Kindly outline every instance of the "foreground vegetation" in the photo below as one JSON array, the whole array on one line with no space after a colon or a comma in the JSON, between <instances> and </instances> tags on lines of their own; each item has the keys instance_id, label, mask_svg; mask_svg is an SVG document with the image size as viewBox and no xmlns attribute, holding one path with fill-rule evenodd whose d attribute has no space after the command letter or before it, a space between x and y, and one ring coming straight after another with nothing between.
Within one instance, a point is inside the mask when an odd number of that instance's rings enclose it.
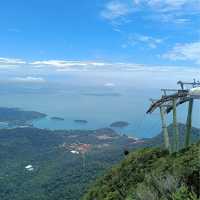
<instances>
[{"instance_id":1,"label":"foreground vegetation","mask_svg":"<svg viewBox=\"0 0 200 200\"><path fill-rule=\"evenodd\" d=\"M197 200L200 195L200 141L196 144L191 146L190 148L182 150L178 153L175 153L171 155L166 151L162 150L159 148L146 148L132 153L123 161L120 164L113 167L111 171L97 181L90 189L83 199L84 200L148 200Z\"/></svg>"}]
</instances>

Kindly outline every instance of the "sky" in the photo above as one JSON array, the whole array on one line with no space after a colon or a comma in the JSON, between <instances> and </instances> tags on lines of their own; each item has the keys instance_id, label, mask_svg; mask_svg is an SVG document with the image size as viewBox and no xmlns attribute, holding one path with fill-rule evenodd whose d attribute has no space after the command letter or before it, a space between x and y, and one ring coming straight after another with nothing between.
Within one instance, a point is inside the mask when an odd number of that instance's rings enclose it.
<instances>
[{"instance_id":1,"label":"sky","mask_svg":"<svg viewBox=\"0 0 200 200\"><path fill-rule=\"evenodd\" d=\"M113 85L109 79L114 76L123 81L121 71L124 77L134 74L134 78L146 79L155 75L157 76L156 80L167 78L175 80L179 78L186 79L199 78L200 72L200 0L47 0L7 0L1 2L0 11L0 79L16 82L24 82L45 83L49 78L64 77L72 73L83 74L92 77L96 79L104 77L104 84Z\"/></svg>"}]
</instances>

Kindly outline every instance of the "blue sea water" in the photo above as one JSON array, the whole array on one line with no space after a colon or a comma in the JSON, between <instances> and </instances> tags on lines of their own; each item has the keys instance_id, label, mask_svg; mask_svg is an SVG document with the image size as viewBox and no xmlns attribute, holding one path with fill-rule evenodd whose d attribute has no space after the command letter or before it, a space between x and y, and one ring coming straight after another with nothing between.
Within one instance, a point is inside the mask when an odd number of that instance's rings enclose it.
<instances>
[{"instance_id":1,"label":"blue sea water","mask_svg":"<svg viewBox=\"0 0 200 200\"><path fill-rule=\"evenodd\" d=\"M109 127L112 122L119 121L126 121L130 123L129 127L119 130L120 133L139 138L147 137L151 137L158 134L161 130L160 117L159 112L156 112L151 115L147 115L146 112L150 104L149 98L154 97L159 97L161 91L154 89L138 89L127 87L110 89L91 87L65 87L53 89L35 88L30 89L25 88L18 90L9 90L0 93L1 97L0 102L0 106L9 107L18 107L27 110L39 111L48 115L46 118L39 120L33 122L34 126L40 128L45 128L54 130L57 129L95 129ZM200 105L197 100L194 107L194 126L200 127ZM187 111L187 105L183 105L178 110L178 115L179 121L184 123L186 121ZM88 124L80 124L73 121L77 119L88 120ZM64 121L55 120L49 119L52 117L61 117L65 119ZM169 116L169 124L171 121L171 116ZM0 127L5 127L3 123Z\"/></svg>"}]
</instances>

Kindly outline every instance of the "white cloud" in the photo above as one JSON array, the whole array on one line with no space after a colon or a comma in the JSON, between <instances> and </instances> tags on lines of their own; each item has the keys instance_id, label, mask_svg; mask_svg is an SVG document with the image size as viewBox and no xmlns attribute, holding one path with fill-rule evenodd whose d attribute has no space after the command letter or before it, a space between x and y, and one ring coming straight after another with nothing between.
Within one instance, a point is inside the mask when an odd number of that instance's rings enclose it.
<instances>
[{"instance_id":1,"label":"white cloud","mask_svg":"<svg viewBox=\"0 0 200 200\"><path fill-rule=\"evenodd\" d=\"M156 19L165 22L173 23L178 24L186 24L193 21L191 21L191 16L195 16L198 17L200 13L200 0L148 0L148 4L149 8L153 10Z\"/></svg>"},{"instance_id":2,"label":"white cloud","mask_svg":"<svg viewBox=\"0 0 200 200\"><path fill-rule=\"evenodd\" d=\"M162 43L164 39L151 37L151 36L144 35L140 35L134 34L136 35L131 35L128 37L128 41L124 44L123 43L122 47L125 48L128 46L135 46L137 44L142 44L146 45L150 48L152 48L152 49L157 47L158 45Z\"/></svg>"},{"instance_id":3,"label":"white cloud","mask_svg":"<svg viewBox=\"0 0 200 200\"><path fill-rule=\"evenodd\" d=\"M181 44L176 44L170 51L163 55L163 57L174 61L180 60L185 61L192 61L197 64L200 64L200 41L197 42Z\"/></svg>"},{"instance_id":4,"label":"white cloud","mask_svg":"<svg viewBox=\"0 0 200 200\"><path fill-rule=\"evenodd\" d=\"M0 74L4 79L3 75L5 72L10 77L16 76L12 80L9 77L10 81L27 83L44 83L46 80L42 77L45 77L49 75L53 77L58 76L64 73L73 72L88 72L88 74L116 74L114 73L121 74L126 74L128 73L132 75L139 73L141 74L156 73L171 73L179 71L183 74L196 74L200 72L197 67L183 66L175 67L177 66L158 66L146 65L134 63L105 62L91 61L79 61L57 60L50 60L38 61L36 60L31 62L27 61L22 62L17 59L17 63L26 63L26 65L23 64L13 65L18 67L13 71L3 69L2 72L0 67ZM111 81L104 85L110 88L114 86ZM200 55L197 51L195 58L195 60L198 59L198 55ZM189 50L190 55L195 51ZM188 46L185 48L189 49Z\"/></svg>"},{"instance_id":5,"label":"white cloud","mask_svg":"<svg viewBox=\"0 0 200 200\"><path fill-rule=\"evenodd\" d=\"M47 81L43 78L41 77L34 77L28 76L26 77L17 77L12 79L12 81L16 82L31 83L43 83Z\"/></svg>"},{"instance_id":6,"label":"white cloud","mask_svg":"<svg viewBox=\"0 0 200 200\"><path fill-rule=\"evenodd\" d=\"M0 57L0 65L13 65L26 64L26 62L20 59L6 58L4 58Z\"/></svg>"},{"instance_id":7,"label":"white cloud","mask_svg":"<svg viewBox=\"0 0 200 200\"><path fill-rule=\"evenodd\" d=\"M31 62L22 60L20 59L4 58L0 58L0 69L17 68L22 69L26 71L31 70L37 70L38 72L43 70L69 71L76 71L76 70L80 71L84 71L100 69L105 69L110 67L114 67L112 63L105 62L91 61L82 61L76 60L78 61L68 60L36 60Z\"/></svg>"},{"instance_id":8,"label":"white cloud","mask_svg":"<svg viewBox=\"0 0 200 200\"><path fill-rule=\"evenodd\" d=\"M198 10L200 5L200 0L134 0L133 2L135 6L143 6L147 7L147 6L158 11L166 12L169 11L175 11L180 10L187 7L191 8L195 10Z\"/></svg>"},{"instance_id":9,"label":"white cloud","mask_svg":"<svg viewBox=\"0 0 200 200\"><path fill-rule=\"evenodd\" d=\"M36 67L45 66L51 66L59 68L65 68L75 66L86 66L86 64L78 61L73 61L57 60L48 60L44 61L35 61L29 64L35 65Z\"/></svg>"},{"instance_id":10,"label":"white cloud","mask_svg":"<svg viewBox=\"0 0 200 200\"><path fill-rule=\"evenodd\" d=\"M113 21L114 20L118 19L125 16L129 14L133 11L133 8L128 5L127 2L125 2L118 0L113 0L115 1L111 1L106 4L104 9L101 12L101 16L106 19L109 20Z\"/></svg>"},{"instance_id":11,"label":"white cloud","mask_svg":"<svg viewBox=\"0 0 200 200\"><path fill-rule=\"evenodd\" d=\"M189 3L191 4L192 3L196 1L191 0L187 1L189 0L149 0L148 3L151 7L157 8L170 9L179 9L183 6Z\"/></svg>"},{"instance_id":12,"label":"white cloud","mask_svg":"<svg viewBox=\"0 0 200 200\"><path fill-rule=\"evenodd\" d=\"M79 67L96 66L104 66L107 64L102 62L82 61L75 61L59 60L47 60L45 61L35 61L29 64L36 66L34 67L41 67L48 66L62 69L65 68L63 69L74 67Z\"/></svg>"},{"instance_id":13,"label":"white cloud","mask_svg":"<svg viewBox=\"0 0 200 200\"><path fill-rule=\"evenodd\" d=\"M153 19L159 20L165 22L175 23L180 24L187 23L191 20L190 17L192 15L199 15L200 13L200 0L112 0L114 1L109 1L105 6L105 7L101 12L101 16L106 19L110 21L119 20L122 18L127 20L129 19L127 17L131 14L139 12L143 13L142 17L148 18L152 20Z\"/></svg>"},{"instance_id":14,"label":"white cloud","mask_svg":"<svg viewBox=\"0 0 200 200\"><path fill-rule=\"evenodd\" d=\"M12 70L17 68L21 65L27 64L26 63L24 60L11 58L6 58L0 57L0 70Z\"/></svg>"},{"instance_id":15,"label":"white cloud","mask_svg":"<svg viewBox=\"0 0 200 200\"><path fill-rule=\"evenodd\" d=\"M77 61L59 60L48 60L44 61L35 61L29 64L35 68L39 69L43 69L56 70L57 72L61 72L78 71L83 71L81 72L88 71L99 70L103 70L111 66L111 64L110 63L91 61Z\"/></svg>"}]
</instances>

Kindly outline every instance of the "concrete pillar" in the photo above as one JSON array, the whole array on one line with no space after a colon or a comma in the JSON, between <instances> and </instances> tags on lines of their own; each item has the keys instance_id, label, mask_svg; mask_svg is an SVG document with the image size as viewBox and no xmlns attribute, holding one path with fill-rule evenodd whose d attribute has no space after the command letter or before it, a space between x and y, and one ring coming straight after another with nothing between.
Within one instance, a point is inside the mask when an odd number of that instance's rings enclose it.
<instances>
[{"instance_id":1,"label":"concrete pillar","mask_svg":"<svg viewBox=\"0 0 200 200\"><path fill-rule=\"evenodd\" d=\"M185 147L188 147L189 146L191 141L190 142L191 138L192 124L192 120L193 104L194 100L191 98L189 102L188 113L186 125L185 138Z\"/></svg>"},{"instance_id":2,"label":"concrete pillar","mask_svg":"<svg viewBox=\"0 0 200 200\"><path fill-rule=\"evenodd\" d=\"M164 141L164 145L165 149L166 149L170 150L169 137L167 126L166 118L166 114L163 107L160 107L161 120L162 124L163 135Z\"/></svg>"},{"instance_id":3,"label":"concrete pillar","mask_svg":"<svg viewBox=\"0 0 200 200\"><path fill-rule=\"evenodd\" d=\"M177 152L179 149L179 128L177 124L177 105L176 107L177 100L175 97L173 100L173 145L172 150L173 152Z\"/></svg>"}]
</instances>

